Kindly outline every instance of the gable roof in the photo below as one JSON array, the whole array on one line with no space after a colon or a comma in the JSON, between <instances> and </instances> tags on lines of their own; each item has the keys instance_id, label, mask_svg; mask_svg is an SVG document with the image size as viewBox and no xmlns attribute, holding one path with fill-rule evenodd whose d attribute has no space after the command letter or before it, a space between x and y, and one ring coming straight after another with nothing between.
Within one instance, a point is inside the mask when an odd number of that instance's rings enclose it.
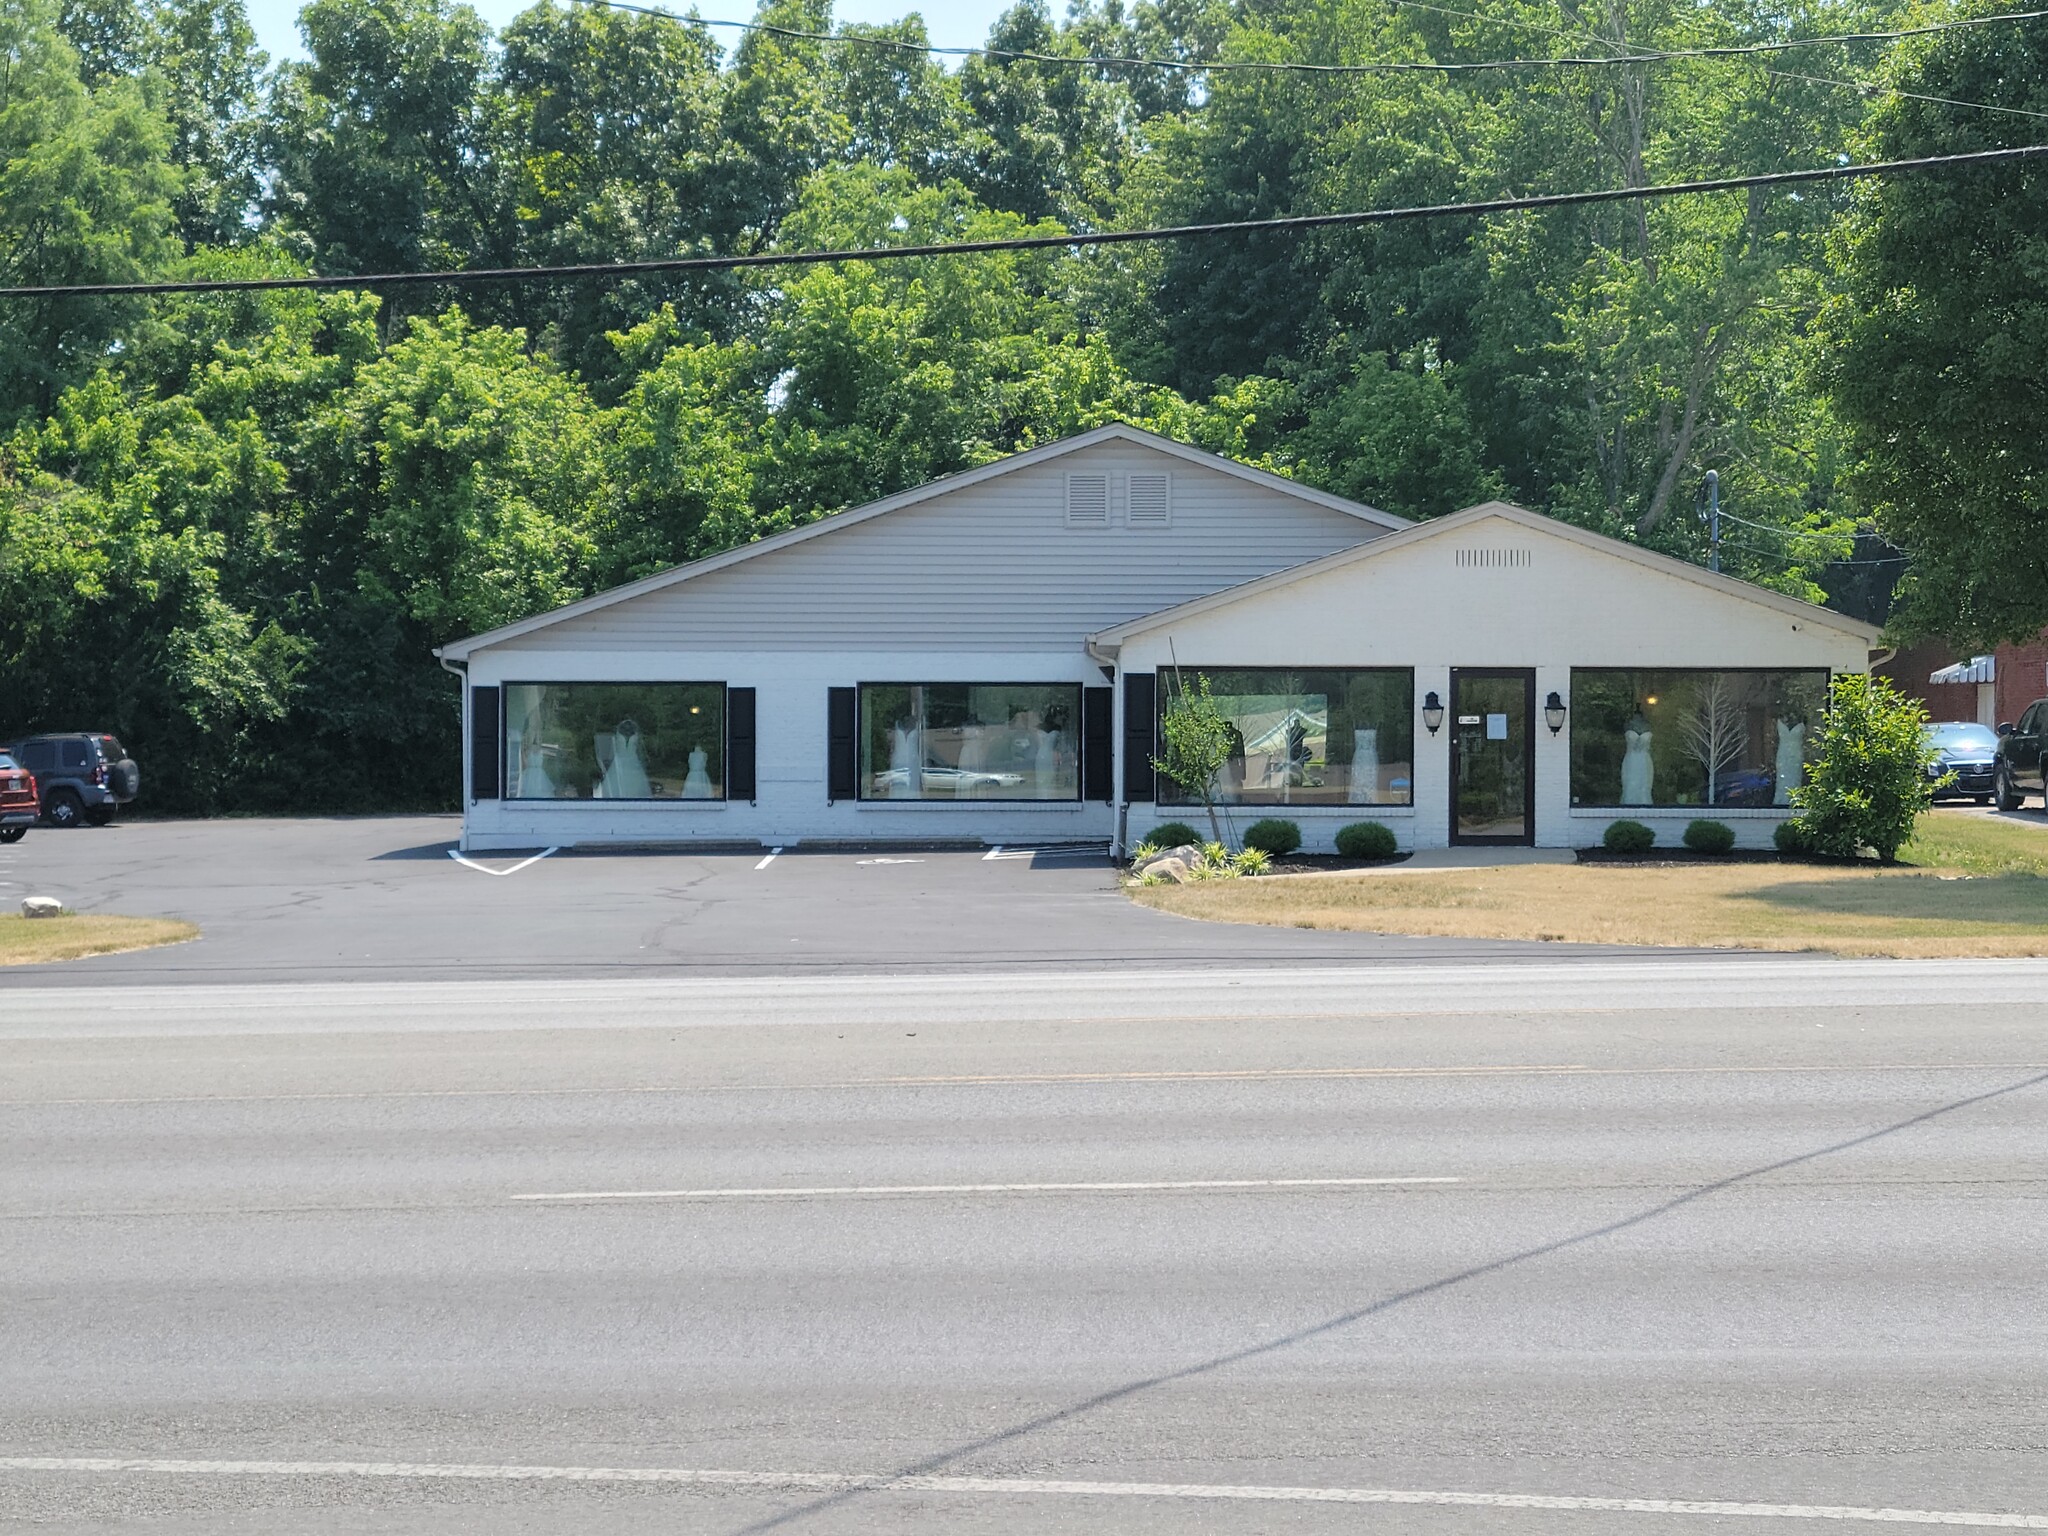
<instances>
[{"instance_id":1,"label":"gable roof","mask_svg":"<svg viewBox=\"0 0 2048 1536\"><path fill-rule=\"evenodd\" d=\"M1476 523L1497 519L1686 581L1875 643L1881 628L1816 605L1504 502L1490 501L1423 523L1407 525L1402 531L1105 629L1086 638L1090 652L1106 654L1130 638L1292 583L1437 538L1455 534Z\"/></svg>"},{"instance_id":2,"label":"gable roof","mask_svg":"<svg viewBox=\"0 0 2048 1536\"><path fill-rule=\"evenodd\" d=\"M1309 487L1270 472L1122 423L1114 423L1002 458L851 509L824 516L801 527L709 557L681 565L531 617L436 648L433 654L446 660L463 660L478 651L570 619L574 619L770 554L1008 474L1107 443L1129 442L1390 530L1409 529L1407 519Z\"/></svg>"}]
</instances>

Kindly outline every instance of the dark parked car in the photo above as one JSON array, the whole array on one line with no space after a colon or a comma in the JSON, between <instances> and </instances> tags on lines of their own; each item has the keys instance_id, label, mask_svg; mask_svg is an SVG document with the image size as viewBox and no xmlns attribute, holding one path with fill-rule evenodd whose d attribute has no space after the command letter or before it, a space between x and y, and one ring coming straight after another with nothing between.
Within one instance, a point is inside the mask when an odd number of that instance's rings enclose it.
<instances>
[{"instance_id":1,"label":"dark parked car","mask_svg":"<svg viewBox=\"0 0 2048 1536\"><path fill-rule=\"evenodd\" d=\"M1952 774L1954 780L1936 792L1937 797L1971 797L1979 804L1989 804L1995 789L1995 767L1999 738L1991 728L1974 722L1938 722L1927 727L1927 741L1935 756L1928 770L1930 779Z\"/></svg>"},{"instance_id":2,"label":"dark parked car","mask_svg":"<svg viewBox=\"0 0 2048 1536\"><path fill-rule=\"evenodd\" d=\"M2043 792L2044 736L2048 736L2048 698L2030 704L2016 723L2001 723L1994 770L1996 803L2001 810L2019 810L2026 794Z\"/></svg>"},{"instance_id":3,"label":"dark parked car","mask_svg":"<svg viewBox=\"0 0 2048 1536\"><path fill-rule=\"evenodd\" d=\"M43 819L58 827L73 827L83 822L98 826L111 822L118 809L134 800L139 790L139 769L113 736L97 733L54 733L26 737L6 750L37 779Z\"/></svg>"},{"instance_id":4,"label":"dark parked car","mask_svg":"<svg viewBox=\"0 0 2048 1536\"><path fill-rule=\"evenodd\" d=\"M39 815L38 791L35 778L5 751L0 751L0 843L10 843L20 840Z\"/></svg>"}]
</instances>

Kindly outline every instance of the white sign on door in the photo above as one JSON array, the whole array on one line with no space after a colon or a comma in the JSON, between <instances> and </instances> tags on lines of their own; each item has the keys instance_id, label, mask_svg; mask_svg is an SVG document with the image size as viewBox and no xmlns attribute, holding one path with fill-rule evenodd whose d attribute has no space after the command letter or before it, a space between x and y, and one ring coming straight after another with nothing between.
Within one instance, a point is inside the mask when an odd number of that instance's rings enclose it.
<instances>
[{"instance_id":1,"label":"white sign on door","mask_svg":"<svg viewBox=\"0 0 2048 1536\"><path fill-rule=\"evenodd\" d=\"M1489 713L1486 717L1486 738L1490 740L1506 740L1508 736L1508 715L1504 713Z\"/></svg>"}]
</instances>

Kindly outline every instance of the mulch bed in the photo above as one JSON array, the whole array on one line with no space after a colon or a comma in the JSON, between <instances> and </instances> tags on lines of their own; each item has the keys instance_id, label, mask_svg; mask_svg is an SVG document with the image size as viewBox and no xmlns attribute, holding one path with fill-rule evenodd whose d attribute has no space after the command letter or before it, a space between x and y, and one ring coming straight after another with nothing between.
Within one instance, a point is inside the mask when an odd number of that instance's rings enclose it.
<instances>
[{"instance_id":1,"label":"mulch bed","mask_svg":"<svg viewBox=\"0 0 2048 1536\"><path fill-rule=\"evenodd\" d=\"M1775 850L1737 849L1719 854L1704 854L1685 849L1652 849L1644 853L1615 852L1602 848L1575 849L1575 858L1578 863L1635 866L1707 865L1735 863L1822 866L1873 866L1878 862L1871 858L1847 859L1782 853Z\"/></svg>"},{"instance_id":2,"label":"mulch bed","mask_svg":"<svg viewBox=\"0 0 2048 1536\"><path fill-rule=\"evenodd\" d=\"M1273 874L1366 871L1385 868L1405 862L1413 855L1401 853L1390 858L1378 859L1361 859L1332 855L1314 855L1292 854L1273 862L1269 872Z\"/></svg>"}]
</instances>

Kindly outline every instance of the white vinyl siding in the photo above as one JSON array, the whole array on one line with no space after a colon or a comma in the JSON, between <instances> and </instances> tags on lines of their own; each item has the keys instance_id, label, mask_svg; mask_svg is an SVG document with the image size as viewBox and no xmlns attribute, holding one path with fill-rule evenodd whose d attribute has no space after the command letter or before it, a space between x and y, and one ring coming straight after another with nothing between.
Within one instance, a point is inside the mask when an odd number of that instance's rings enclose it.
<instances>
[{"instance_id":1,"label":"white vinyl siding","mask_svg":"<svg viewBox=\"0 0 2048 1536\"><path fill-rule=\"evenodd\" d=\"M1090 633L1384 536L1390 530L1365 519L1217 471L1174 461L1170 486L1172 528L1071 527L1067 516L1069 475L1106 475L1111 482L1161 470L1163 455L1135 444L1109 443L980 483L501 643L492 652L803 650L1079 651Z\"/></svg>"}]
</instances>

